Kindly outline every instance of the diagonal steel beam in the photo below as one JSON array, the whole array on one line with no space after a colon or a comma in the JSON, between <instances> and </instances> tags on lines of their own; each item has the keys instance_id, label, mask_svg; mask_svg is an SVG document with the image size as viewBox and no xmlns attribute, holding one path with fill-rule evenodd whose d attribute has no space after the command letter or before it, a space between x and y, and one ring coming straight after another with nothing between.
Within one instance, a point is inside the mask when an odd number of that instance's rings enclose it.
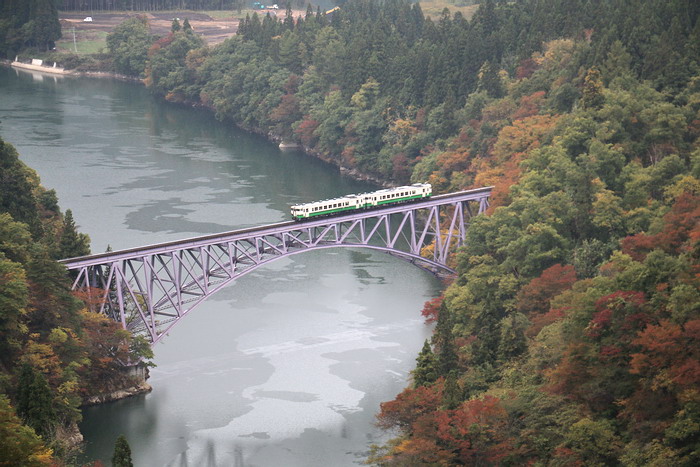
<instances>
[{"instance_id":1,"label":"diagonal steel beam","mask_svg":"<svg viewBox=\"0 0 700 467\"><path fill-rule=\"evenodd\" d=\"M473 204L479 214L488 209L491 187L438 196L415 203L396 205L334 217L319 218L303 222L288 222L171 242L61 261L71 271L75 271L74 288L97 286L105 291L99 308L101 312L121 322L124 328L146 333L151 342L158 342L168 330L210 296L234 280L280 258L316 249L347 247L371 248L403 259L434 273L454 273L446 264L452 247L463 245ZM421 257L421 249L433 243L432 258ZM442 225L447 228L443 235Z\"/></svg>"}]
</instances>

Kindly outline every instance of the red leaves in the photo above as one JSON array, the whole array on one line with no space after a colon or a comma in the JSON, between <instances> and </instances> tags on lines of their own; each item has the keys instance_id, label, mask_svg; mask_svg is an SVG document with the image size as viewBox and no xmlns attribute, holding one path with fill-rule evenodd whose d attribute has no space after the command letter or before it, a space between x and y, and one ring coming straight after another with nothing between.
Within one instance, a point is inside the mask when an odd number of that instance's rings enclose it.
<instances>
[{"instance_id":1,"label":"red leaves","mask_svg":"<svg viewBox=\"0 0 700 467\"><path fill-rule=\"evenodd\" d=\"M590 322L586 332L590 337L598 338L609 328L620 341L627 342L631 340L633 333L643 328L649 321L649 317L644 309L646 298L642 292L632 291L618 291L598 299L595 304L596 312ZM615 322L616 326L610 326Z\"/></svg>"},{"instance_id":2,"label":"red leaves","mask_svg":"<svg viewBox=\"0 0 700 467\"><path fill-rule=\"evenodd\" d=\"M689 193L685 193L678 197L672 207L671 211L664 216L664 229L656 235L649 235L642 233L633 236L629 236L622 240L622 249L624 253L629 255L637 261L642 261L651 250L659 248L670 254L679 254L695 247L700 239L700 196Z\"/></svg>"},{"instance_id":3,"label":"red leaves","mask_svg":"<svg viewBox=\"0 0 700 467\"><path fill-rule=\"evenodd\" d=\"M540 276L532 280L522 288L517 297L517 307L520 312L526 315L537 314L543 314L549 311L550 305L550 300L564 291L570 289L576 280L576 274L573 266L569 265L563 266L560 264L556 264L542 272Z\"/></svg>"},{"instance_id":4,"label":"red leaves","mask_svg":"<svg viewBox=\"0 0 700 467\"><path fill-rule=\"evenodd\" d=\"M656 379L658 383L662 382L659 378L663 379L668 384L676 385L678 390L697 388L700 383L700 319L689 321L682 327L665 319L657 325L649 325L640 333L633 343L641 347L640 352L633 354L630 366L630 372Z\"/></svg>"},{"instance_id":5,"label":"red leaves","mask_svg":"<svg viewBox=\"0 0 700 467\"><path fill-rule=\"evenodd\" d=\"M395 400L381 404L381 411L378 417L378 426L384 429L398 428L412 437L397 447L392 454L396 460L413 461L420 463L466 463L472 465L480 463L495 463L512 452L512 444L506 433L509 422L508 415L499 398L487 395L482 398L464 402L455 410L441 409L444 387L444 378L433 385L404 390Z\"/></svg>"},{"instance_id":6,"label":"red leaves","mask_svg":"<svg viewBox=\"0 0 700 467\"><path fill-rule=\"evenodd\" d=\"M309 147L313 146L317 138L314 133L316 129L319 125L319 122L308 117L306 117L299 125L294 131L304 145Z\"/></svg>"},{"instance_id":7,"label":"red leaves","mask_svg":"<svg viewBox=\"0 0 700 467\"><path fill-rule=\"evenodd\" d=\"M437 320L440 307L444 298L445 297L441 295L426 302L425 303L421 313L425 318L426 323L431 323Z\"/></svg>"},{"instance_id":8,"label":"red leaves","mask_svg":"<svg viewBox=\"0 0 700 467\"><path fill-rule=\"evenodd\" d=\"M585 388L586 384L592 380L591 369L590 347L583 343L570 344L565 352L561 362L554 368L548 372L548 377L550 384L546 389L555 394L559 394L580 401L584 400L587 396Z\"/></svg>"},{"instance_id":9,"label":"red leaves","mask_svg":"<svg viewBox=\"0 0 700 467\"><path fill-rule=\"evenodd\" d=\"M382 412L379 417L379 426L386 428L399 427L412 435L409 439L397 447L392 454L395 460L423 464L464 464L468 465L495 464L513 452L513 444L507 433L510 419L499 398L487 395L482 398L464 402L455 410L438 409L438 404L442 401L442 380L435 385L402 392L396 400L382 405Z\"/></svg>"},{"instance_id":10,"label":"red leaves","mask_svg":"<svg viewBox=\"0 0 700 467\"><path fill-rule=\"evenodd\" d=\"M516 70L516 78L519 79L529 78L537 69L539 66L536 61L531 58L527 58L522 60Z\"/></svg>"},{"instance_id":11,"label":"red leaves","mask_svg":"<svg viewBox=\"0 0 700 467\"><path fill-rule=\"evenodd\" d=\"M442 382L431 386L422 386L415 388L407 388L397 396L394 400L380 404L380 412L377 416L377 424L380 428L388 430L389 429L398 428L407 432L411 432L414 424L421 416L434 412L440 405L442 398Z\"/></svg>"}]
</instances>

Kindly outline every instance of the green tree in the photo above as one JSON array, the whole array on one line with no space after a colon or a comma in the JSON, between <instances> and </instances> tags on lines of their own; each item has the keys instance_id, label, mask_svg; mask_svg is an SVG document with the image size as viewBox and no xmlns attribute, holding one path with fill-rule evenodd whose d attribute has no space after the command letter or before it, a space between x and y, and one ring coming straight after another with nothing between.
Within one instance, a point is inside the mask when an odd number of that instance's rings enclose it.
<instances>
[{"instance_id":1,"label":"green tree","mask_svg":"<svg viewBox=\"0 0 700 467\"><path fill-rule=\"evenodd\" d=\"M22 25L22 29L25 34L26 41L29 45L49 50L54 46L56 40L61 39L61 28L58 17L58 12L54 0L29 0L29 12L30 18L28 22Z\"/></svg>"},{"instance_id":2,"label":"green tree","mask_svg":"<svg viewBox=\"0 0 700 467\"><path fill-rule=\"evenodd\" d=\"M421 386L426 386L435 382L437 378L436 358L427 339L426 339L423 347L416 360L417 362L416 368L412 371L413 377L413 384L414 388Z\"/></svg>"},{"instance_id":3,"label":"green tree","mask_svg":"<svg viewBox=\"0 0 700 467\"><path fill-rule=\"evenodd\" d=\"M112 32L107 35L106 42L114 61L115 71L131 76L142 76L145 72L148 50L153 41L153 37L150 32L148 21L145 16L138 16L129 18L114 28Z\"/></svg>"},{"instance_id":4,"label":"green tree","mask_svg":"<svg viewBox=\"0 0 700 467\"><path fill-rule=\"evenodd\" d=\"M54 429L57 423L56 416L52 401L53 397L52 392L44 375L40 372L36 370L30 365L25 363L21 366L18 379L17 398L17 412L27 425L33 428L37 434L41 436L46 440L52 439L54 434Z\"/></svg>"},{"instance_id":5,"label":"green tree","mask_svg":"<svg viewBox=\"0 0 700 467\"><path fill-rule=\"evenodd\" d=\"M28 304L28 290L24 270L21 265L7 259L0 253L0 333L3 337L0 341L0 361L6 367L10 367L20 348L26 329L22 322L22 317L26 312L26 308Z\"/></svg>"},{"instance_id":6,"label":"green tree","mask_svg":"<svg viewBox=\"0 0 700 467\"><path fill-rule=\"evenodd\" d=\"M612 424L606 420L595 421L588 418L583 418L571 426L566 436L567 445L578 455L583 464L593 466L604 466L614 464L614 461L621 447L620 439L615 433Z\"/></svg>"},{"instance_id":7,"label":"green tree","mask_svg":"<svg viewBox=\"0 0 700 467\"><path fill-rule=\"evenodd\" d=\"M52 451L45 446L42 441L30 427L23 425L15 413L8 399L4 394L0 394L0 441L0 465L7 466L39 467L53 465Z\"/></svg>"},{"instance_id":8,"label":"green tree","mask_svg":"<svg viewBox=\"0 0 700 467\"><path fill-rule=\"evenodd\" d=\"M587 73L584 80L584 85L582 93L582 106L586 109L597 109L601 107L605 100L603 93L603 83L600 75L600 71L596 68L590 68Z\"/></svg>"},{"instance_id":9,"label":"green tree","mask_svg":"<svg viewBox=\"0 0 700 467\"><path fill-rule=\"evenodd\" d=\"M446 376L453 370L457 369L458 358L455 350L454 341L452 330L453 326L453 322L451 314L448 309L444 300L440 307L436 328L433 337L433 342L437 349L437 368L439 376Z\"/></svg>"},{"instance_id":10,"label":"green tree","mask_svg":"<svg viewBox=\"0 0 700 467\"><path fill-rule=\"evenodd\" d=\"M504 88L502 80L499 74L499 68L495 65L487 61L482 66L479 72L479 83L478 90L486 91L489 97L498 98L503 97L504 93Z\"/></svg>"},{"instance_id":11,"label":"green tree","mask_svg":"<svg viewBox=\"0 0 700 467\"><path fill-rule=\"evenodd\" d=\"M451 371L446 377L442 403L443 407L448 410L454 410L461 404L464 399L463 395L463 391L459 384L457 371Z\"/></svg>"},{"instance_id":12,"label":"green tree","mask_svg":"<svg viewBox=\"0 0 700 467\"><path fill-rule=\"evenodd\" d=\"M89 239L87 235L78 232L73 219L72 211L68 209L65 214L62 231L59 244L59 250L58 254L59 258L69 258L83 256L90 254Z\"/></svg>"},{"instance_id":13,"label":"green tree","mask_svg":"<svg viewBox=\"0 0 700 467\"><path fill-rule=\"evenodd\" d=\"M131 450L127 440L124 435L120 435L117 439L115 443L114 452L112 458L112 463L113 467L133 467L131 456Z\"/></svg>"},{"instance_id":14,"label":"green tree","mask_svg":"<svg viewBox=\"0 0 700 467\"><path fill-rule=\"evenodd\" d=\"M0 259L3 255L12 261L23 264L27 263L29 259L32 242L31 235L25 223L14 221L12 217L9 213L0 213Z\"/></svg>"},{"instance_id":15,"label":"green tree","mask_svg":"<svg viewBox=\"0 0 700 467\"><path fill-rule=\"evenodd\" d=\"M9 213L15 221L27 224L35 239L39 237L42 230L36 207L36 201L34 195L34 187L38 185L38 177L35 172L22 163L14 147L0 139L0 213Z\"/></svg>"}]
</instances>

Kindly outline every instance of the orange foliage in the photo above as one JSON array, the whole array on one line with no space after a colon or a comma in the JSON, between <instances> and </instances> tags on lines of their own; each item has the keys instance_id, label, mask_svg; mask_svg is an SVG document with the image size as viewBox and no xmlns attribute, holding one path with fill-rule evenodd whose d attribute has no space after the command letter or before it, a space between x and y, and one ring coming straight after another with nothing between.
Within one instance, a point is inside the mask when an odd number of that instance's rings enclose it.
<instances>
[{"instance_id":1,"label":"orange foliage","mask_svg":"<svg viewBox=\"0 0 700 467\"><path fill-rule=\"evenodd\" d=\"M75 297L83 302L88 310L92 312L98 312L105 300L107 291L104 289L93 287L88 287L76 290L72 292Z\"/></svg>"},{"instance_id":2,"label":"orange foliage","mask_svg":"<svg viewBox=\"0 0 700 467\"><path fill-rule=\"evenodd\" d=\"M443 173L449 173L463 171L469 166L469 153L466 151L446 151L439 154L436 159L437 165Z\"/></svg>"},{"instance_id":3,"label":"orange foliage","mask_svg":"<svg viewBox=\"0 0 700 467\"><path fill-rule=\"evenodd\" d=\"M520 107L515 112L512 117L515 120L521 119L535 115L539 113L540 108L544 102L545 92L543 91L539 91L529 96L523 96L520 100Z\"/></svg>"},{"instance_id":4,"label":"orange foliage","mask_svg":"<svg viewBox=\"0 0 700 467\"><path fill-rule=\"evenodd\" d=\"M470 170L475 173L474 186L494 186L491 201L490 211L509 202L509 191L511 186L519 181L521 173L520 164L529 152L539 147L542 141L554 128L558 118L550 115L533 115L514 122L510 125L503 127L499 133L489 157L473 160ZM528 108L536 107L539 93L535 93L525 101Z\"/></svg>"}]
</instances>

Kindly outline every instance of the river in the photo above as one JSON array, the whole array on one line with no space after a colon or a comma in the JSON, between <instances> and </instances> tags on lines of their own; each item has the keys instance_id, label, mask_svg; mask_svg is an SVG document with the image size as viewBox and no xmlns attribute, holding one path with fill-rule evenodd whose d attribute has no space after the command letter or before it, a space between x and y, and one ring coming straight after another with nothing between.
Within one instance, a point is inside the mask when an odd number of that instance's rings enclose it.
<instances>
[{"instance_id":1,"label":"river","mask_svg":"<svg viewBox=\"0 0 700 467\"><path fill-rule=\"evenodd\" d=\"M152 393L84 410L81 428L87 442L83 462L99 459L108 466L116 437L123 433L129 441L135 466L185 465L286 466L356 466L364 460L371 444L387 439L373 424L380 402L392 399L407 383L416 355L430 332L419 313L424 301L440 292L439 280L403 261L374 251L338 249L305 253L277 261L242 278L220 291L175 327L154 349L156 367L151 370ZM337 169L298 152L280 152L273 143L215 120L208 112L157 102L139 85L104 79L53 77L0 67L0 137L16 147L22 160L38 172L45 187L56 189L62 209L71 209L80 230L91 237L93 253L130 247L288 220L290 204L376 188L341 175Z\"/></svg>"}]
</instances>

